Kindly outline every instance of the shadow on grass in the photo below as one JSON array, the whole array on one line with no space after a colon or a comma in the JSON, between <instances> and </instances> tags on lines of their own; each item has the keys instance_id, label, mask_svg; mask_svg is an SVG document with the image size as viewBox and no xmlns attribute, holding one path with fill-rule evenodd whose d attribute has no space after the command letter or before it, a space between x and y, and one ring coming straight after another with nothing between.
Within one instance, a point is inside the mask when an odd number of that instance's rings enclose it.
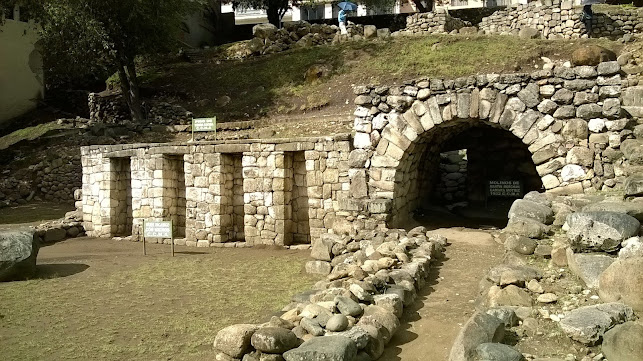
<instances>
[{"instance_id":1,"label":"shadow on grass","mask_svg":"<svg viewBox=\"0 0 643 361\"><path fill-rule=\"evenodd\" d=\"M66 277L74 275L82 272L89 268L89 265L83 264L37 264L37 270L36 279L50 279Z\"/></svg>"}]
</instances>

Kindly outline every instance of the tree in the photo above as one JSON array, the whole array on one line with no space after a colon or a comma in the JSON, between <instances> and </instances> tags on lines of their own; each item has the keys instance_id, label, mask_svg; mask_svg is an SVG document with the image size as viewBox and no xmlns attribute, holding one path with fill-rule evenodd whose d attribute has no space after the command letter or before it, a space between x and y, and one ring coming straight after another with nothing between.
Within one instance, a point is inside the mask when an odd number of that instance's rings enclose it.
<instances>
[{"instance_id":1,"label":"tree","mask_svg":"<svg viewBox=\"0 0 643 361\"><path fill-rule=\"evenodd\" d=\"M135 61L137 55L152 54L170 49L176 44L181 22L187 14L205 5L202 0L18 0L20 4L41 15L38 20L43 24L43 29L62 32L66 31L65 26L59 26L73 20L83 31L74 32L82 39L56 38L54 34L44 34L46 40L48 35L61 41L85 41L91 43L94 51L86 55L88 63L104 61L114 65L118 73L122 91L130 110L132 119L138 122L143 119ZM1 0L0 5L4 9L12 5L17 0ZM67 43L73 53L75 43Z\"/></svg>"}]
</instances>

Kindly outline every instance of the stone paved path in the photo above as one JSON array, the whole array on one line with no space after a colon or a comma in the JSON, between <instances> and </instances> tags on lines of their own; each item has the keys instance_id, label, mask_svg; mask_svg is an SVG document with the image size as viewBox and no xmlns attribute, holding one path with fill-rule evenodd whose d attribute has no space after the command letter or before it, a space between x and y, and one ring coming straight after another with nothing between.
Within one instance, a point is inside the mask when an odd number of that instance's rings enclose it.
<instances>
[{"instance_id":1,"label":"stone paved path","mask_svg":"<svg viewBox=\"0 0 643 361\"><path fill-rule=\"evenodd\" d=\"M473 302L477 295L479 281L486 271L501 261L503 253L502 247L494 241L490 234L480 230L461 228L445 228L436 230L447 237L451 245L447 247L444 261L433 269L433 275L416 300L415 304L405 310L401 326L389 344L380 360L385 361L401 360L406 361L447 361L451 346L461 327L475 310Z\"/></svg>"}]
</instances>

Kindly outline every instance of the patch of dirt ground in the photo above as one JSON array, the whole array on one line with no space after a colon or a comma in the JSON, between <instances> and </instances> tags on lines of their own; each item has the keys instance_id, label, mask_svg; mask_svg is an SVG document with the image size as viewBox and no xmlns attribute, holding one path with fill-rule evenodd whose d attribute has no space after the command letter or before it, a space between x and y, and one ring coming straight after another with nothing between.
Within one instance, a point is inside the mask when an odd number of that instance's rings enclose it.
<instances>
[{"instance_id":1,"label":"patch of dirt ground","mask_svg":"<svg viewBox=\"0 0 643 361\"><path fill-rule=\"evenodd\" d=\"M143 243L119 242L105 239L75 238L42 248L38 257L38 279L0 284L0 347L3 360L199 360L214 359L212 343L217 332L230 324L263 322L287 303L291 295L310 288L316 280L304 272L303 266L310 256L308 251L248 248L244 249L176 247L176 257L172 257L168 245L148 244L148 256L143 256Z\"/></svg>"},{"instance_id":2,"label":"patch of dirt ground","mask_svg":"<svg viewBox=\"0 0 643 361\"><path fill-rule=\"evenodd\" d=\"M501 261L503 254L502 246L496 243L490 233L474 229L460 228L442 228L435 231L445 236L451 244L446 248L445 257L435 265L425 287L420 291L414 304L405 309L400 328L388 345L380 361L401 361L447 360L452 345L462 326L475 311L474 302L478 294L478 285L481 278L489 269Z\"/></svg>"}]
</instances>

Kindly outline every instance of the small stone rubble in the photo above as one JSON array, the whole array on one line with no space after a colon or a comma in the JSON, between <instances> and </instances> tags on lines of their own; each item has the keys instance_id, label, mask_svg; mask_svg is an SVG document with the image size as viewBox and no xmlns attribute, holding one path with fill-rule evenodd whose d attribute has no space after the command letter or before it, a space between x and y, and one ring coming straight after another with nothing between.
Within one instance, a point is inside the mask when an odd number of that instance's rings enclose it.
<instances>
[{"instance_id":1,"label":"small stone rubble","mask_svg":"<svg viewBox=\"0 0 643 361\"><path fill-rule=\"evenodd\" d=\"M132 121L129 109L125 100L120 92L116 91L114 92L90 93L88 97L88 101L90 112L90 122L94 123L117 124L124 124ZM192 113L180 106L175 104L160 100L147 100L143 102L142 107L147 122L159 125L186 125L190 124L192 117Z\"/></svg>"},{"instance_id":2,"label":"small stone rubble","mask_svg":"<svg viewBox=\"0 0 643 361\"><path fill-rule=\"evenodd\" d=\"M483 290L477 304L479 311L465 326L453 348L450 360L465 360L476 353L481 344L504 341L502 337L487 337L497 331L501 322L509 332L520 336L515 349L535 337L539 340L535 342L555 344L558 337L568 337L583 346L575 350L567 350L562 353L539 355L569 360L598 360L621 361L643 359L643 351L639 331L641 324L639 319L643 310L643 254L640 247L641 226L638 220L643 214L639 198L625 199L621 196L600 192L592 194L564 196L532 192L515 201L509 213L509 224L496 238L504 243L507 251L504 263L491 269L481 284ZM483 323L477 319L486 313L499 319ZM501 346L498 350L507 358L516 350ZM539 359L537 355L524 354L525 359ZM478 331L482 326L486 333Z\"/></svg>"},{"instance_id":3,"label":"small stone rubble","mask_svg":"<svg viewBox=\"0 0 643 361\"><path fill-rule=\"evenodd\" d=\"M433 259L439 257L447 243L447 238L418 226L410 231L396 229L362 232L353 236L333 234L326 234L312 244L311 256L316 260L307 262L306 269L310 272L325 276L312 290L294 296L293 301L267 323L259 325L234 325L222 329L215 338L214 347L218 352L216 359L253 361L270 359L292 361L335 360L339 361L370 360L378 359L400 325L400 318L405 307L413 303L417 293L424 285Z\"/></svg>"}]
</instances>

